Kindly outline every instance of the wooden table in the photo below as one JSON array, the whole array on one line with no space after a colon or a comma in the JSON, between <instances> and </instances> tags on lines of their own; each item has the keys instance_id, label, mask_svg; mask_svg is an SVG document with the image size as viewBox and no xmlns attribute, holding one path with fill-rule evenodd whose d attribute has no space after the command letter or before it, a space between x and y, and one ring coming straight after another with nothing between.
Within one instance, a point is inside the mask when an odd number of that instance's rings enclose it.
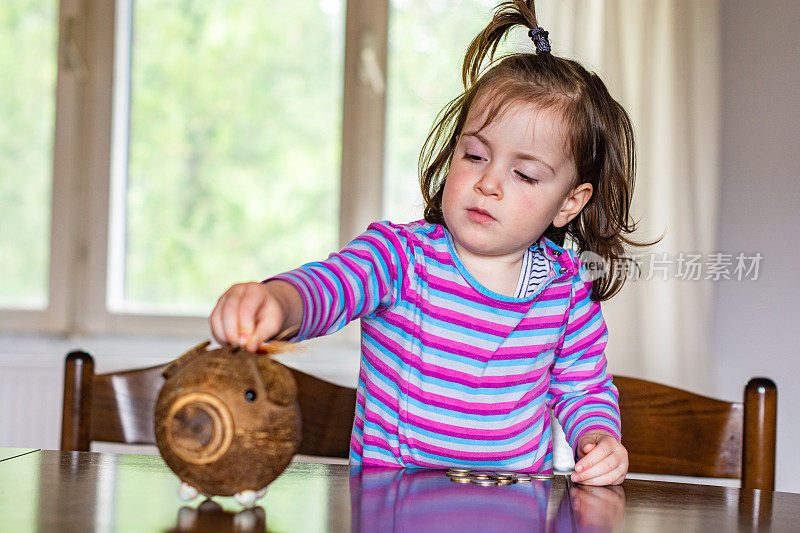
<instances>
[{"instance_id":1,"label":"wooden table","mask_svg":"<svg viewBox=\"0 0 800 533\"><path fill-rule=\"evenodd\" d=\"M255 510L245 512L230 498L218 498L219 505L199 499L186 503L177 498L178 480L158 456L76 452L0 449L0 496L0 532L51 531L207 531L253 530L314 532L319 531L505 531L719 531L769 529L776 531L796 531L800 522L800 494L637 480L629 480L617 488L589 488L569 484L562 475L551 481L491 487L451 483L443 471L368 469L357 471L342 465L295 463L269 487L267 495Z\"/></svg>"}]
</instances>

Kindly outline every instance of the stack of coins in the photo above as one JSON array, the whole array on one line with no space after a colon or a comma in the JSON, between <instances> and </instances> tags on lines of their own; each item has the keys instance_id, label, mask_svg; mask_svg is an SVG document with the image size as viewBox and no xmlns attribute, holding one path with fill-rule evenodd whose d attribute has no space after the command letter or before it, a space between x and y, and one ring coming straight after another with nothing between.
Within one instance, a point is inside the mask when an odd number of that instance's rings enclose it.
<instances>
[{"instance_id":1,"label":"stack of coins","mask_svg":"<svg viewBox=\"0 0 800 533\"><path fill-rule=\"evenodd\" d=\"M517 483L517 478L515 473L511 472L495 472L492 478L496 479L499 485L505 485Z\"/></svg>"},{"instance_id":2,"label":"stack of coins","mask_svg":"<svg viewBox=\"0 0 800 533\"><path fill-rule=\"evenodd\" d=\"M447 473L447 477L448 476L452 482L461 483L470 483L473 481L469 474L473 471L469 469L459 468L450 468Z\"/></svg>"},{"instance_id":3,"label":"stack of coins","mask_svg":"<svg viewBox=\"0 0 800 533\"><path fill-rule=\"evenodd\" d=\"M494 478L494 472L488 471L472 471L470 474L471 477L476 480L489 480Z\"/></svg>"},{"instance_id":4,"label":"stack of coins","mask_svg":"<svg viewBox=\"0 0 800 533\"><path fill-rule=\"evenodd\" d=\"M550 474L533 474L499 471L489 471L473 470L466 468L450 468L446 474L452 482L461 483L470 483L483 486L506 485L522 482L530 482L534 480L550 480L554 479L554 475Z\"/></svg>"}]
</instances>

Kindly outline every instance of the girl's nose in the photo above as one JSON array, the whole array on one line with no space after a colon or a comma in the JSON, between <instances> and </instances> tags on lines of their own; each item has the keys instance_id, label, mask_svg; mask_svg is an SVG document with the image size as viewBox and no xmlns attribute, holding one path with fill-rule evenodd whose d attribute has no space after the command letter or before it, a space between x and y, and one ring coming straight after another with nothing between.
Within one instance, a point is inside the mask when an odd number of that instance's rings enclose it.
<instances>
[{"instance_id":1,"label":"girl's nose","mask_svg":"<svg viewBox=\"0 0 800 533\"><path fill-rule=\"evenodd\" d=\"M490 165L485 170L475 185L476 190L483 195L488 196L494 196L498 199L502 198L502 176L499 171Z\"/></svg>"}]
</instances>

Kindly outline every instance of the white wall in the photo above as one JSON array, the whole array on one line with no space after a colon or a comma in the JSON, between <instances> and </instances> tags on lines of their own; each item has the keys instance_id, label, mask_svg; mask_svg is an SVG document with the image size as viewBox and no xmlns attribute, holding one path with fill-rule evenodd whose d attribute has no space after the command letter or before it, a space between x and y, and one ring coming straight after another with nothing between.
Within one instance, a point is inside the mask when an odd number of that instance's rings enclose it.
<instances>
[{"instance_id":1,"label":"white wall","mask_svg":"<svg viewBox=\"0 0 800 533\"><path fill-rule=\"evenodd\" d=\"M800 326L800 277L796 274L800 259L800 84L800 3L795 0L754 1L750 0L724 0L722 4L722 136L721 187L718 250L732 252L761 252L764 256L758 281L720 282L715 285L713 324L713 370L717 395L729 399L741 398L743 384L752 376L763 375L772 378L778 386L777 490L800 492L800 462L795 458L800 442L800 345L792 335Z\"/></svg>"}]
</instances>

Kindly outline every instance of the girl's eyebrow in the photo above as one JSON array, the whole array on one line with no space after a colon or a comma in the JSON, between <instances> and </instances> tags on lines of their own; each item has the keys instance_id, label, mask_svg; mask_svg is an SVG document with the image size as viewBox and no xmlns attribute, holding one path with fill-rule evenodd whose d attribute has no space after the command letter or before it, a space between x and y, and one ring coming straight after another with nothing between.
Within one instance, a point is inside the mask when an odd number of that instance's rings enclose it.
<instances>
[{"instance_id":1,"label":"girl's eyebrow","mask_svg":"<svg viewBox=\"0 0 800 533\"><path fill-rule=\"evenodd\" d=\"M553 175L557 174L556 173L553 167L535 155L523 152L518 152L512 155L519 159L535 161L543 165L548 168ZM491 144L486 138L476 131L477 132L466 132L462 134L465 136L471 136L476 138L485 145L491 148Z\"/></svg>"}]
</instances>

